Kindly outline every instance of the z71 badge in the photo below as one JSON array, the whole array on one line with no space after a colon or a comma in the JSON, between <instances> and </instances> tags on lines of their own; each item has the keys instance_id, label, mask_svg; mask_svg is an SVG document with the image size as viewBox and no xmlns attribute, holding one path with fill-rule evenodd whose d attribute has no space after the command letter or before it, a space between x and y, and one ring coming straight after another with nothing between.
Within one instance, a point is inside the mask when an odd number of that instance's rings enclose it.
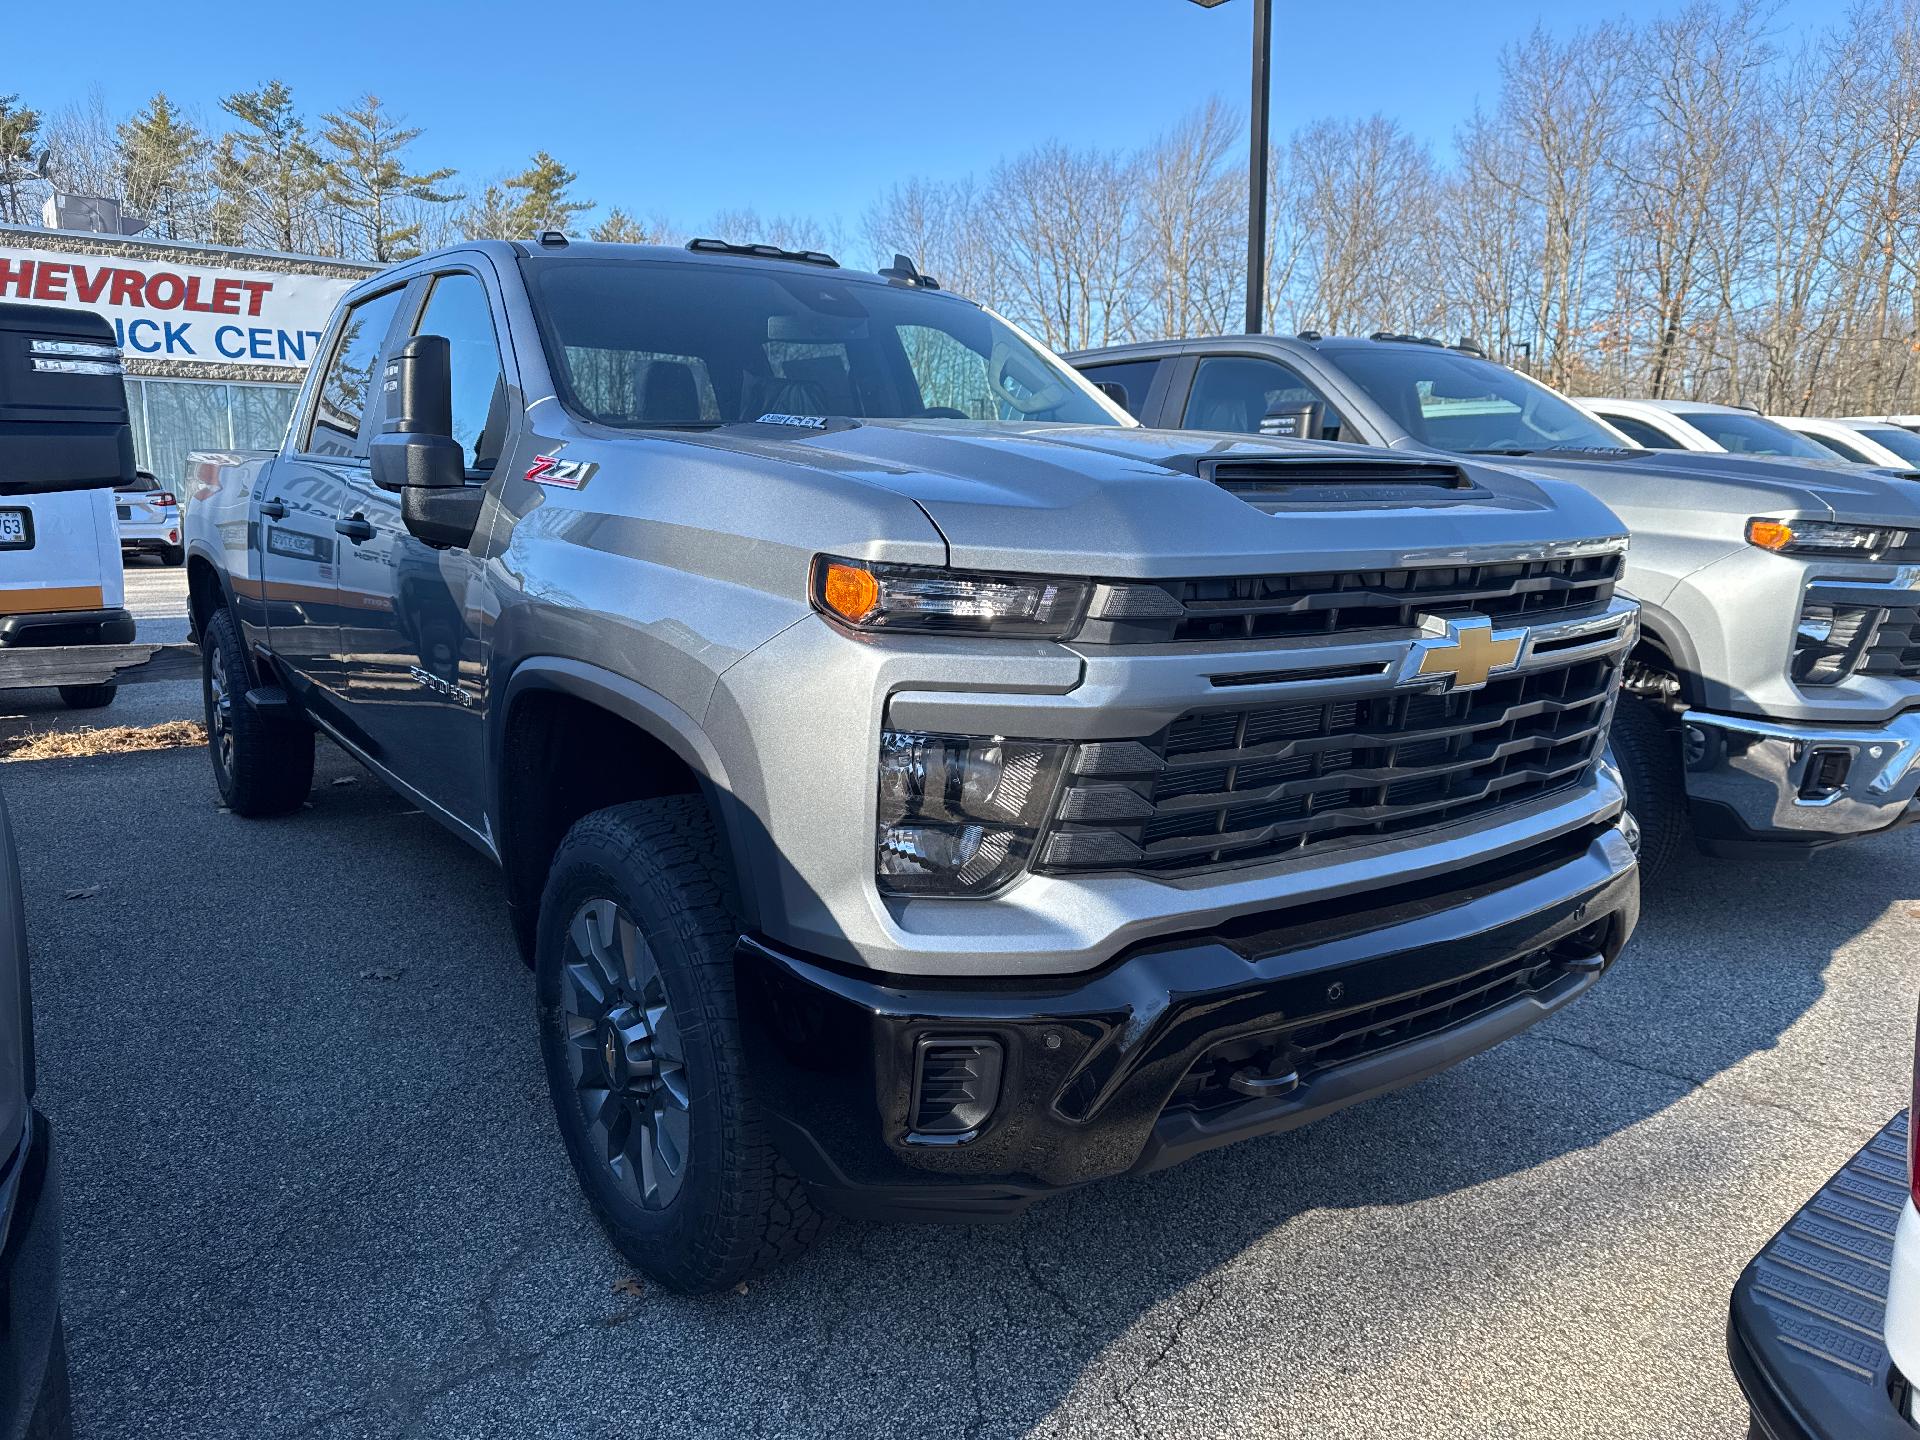
<instances>
[{"instance_id":1,"label":"z71 badge","mask_svg":"<svg viewBox=\"0 0 1920 1440\"><path fill-rule=\"evenodd\" d=\"M540 484L576 490L582 487L597 468L597 463L588 461L571 461L548 455L537 455L525 475L525 479Z\"/></svg>"}]
</instances>

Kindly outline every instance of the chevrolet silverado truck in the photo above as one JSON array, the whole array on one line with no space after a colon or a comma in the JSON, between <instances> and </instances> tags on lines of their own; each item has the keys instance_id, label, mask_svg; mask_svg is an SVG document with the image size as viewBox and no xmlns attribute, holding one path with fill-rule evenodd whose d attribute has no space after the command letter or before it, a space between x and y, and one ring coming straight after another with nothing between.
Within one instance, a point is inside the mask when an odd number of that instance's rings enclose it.
<instances>
[{"instance_id":1,"label":"chevrolet silverado truck","mask_svg":"<svg viewBox=\"0 0 1920 1440\"><path fill-rule=\"evenodd\" d=\"M1903 824L1915 816L1920 763L1920 486L1897 476L1788 458L1647 450L1547 387L1466 347L1403 336L1325 337L1309 332L1298 337L1238 336L1126 346L1068 358L1148 424L1227 432L1287 435L1504 462L1588 489L1626 522L1633 540L1623 586L1642 605L1641 636L1630 658L1612 743L1640 832L1643 876L1656 878L1690 836L1708 854L1795 858L1825 844Z\"/></svg>"},{"instance_id":2,"label":"chevrolet silverado truck","mask_svg":"<svg viewBox=\"0 0 1920 1440\"><path fill-rule=\"evenodd\" d=\"M1634 927L1639 895L1618 780L1602 753L1636 613L1615 591L1626 543L1619 521L1587 493L1479 464L1144 430L1010 322L942 290L903 257L878 275L851 274L824 254L698 240L684 249L574 243L557 235L441 251L383 272L344 296L279 454L198 457L184 526L216 785L239 816L299 812L323 734L502 868L512 928L536 973L537 1023L561 1137L592 1207L627 1256L671 1288L718 1289L809 1239L824 1208L895 1218L1012 1216L1041 1196L1292 1126L1419 1079L1523 1029L1593 986Z\"/></svg>"}]
</instances>

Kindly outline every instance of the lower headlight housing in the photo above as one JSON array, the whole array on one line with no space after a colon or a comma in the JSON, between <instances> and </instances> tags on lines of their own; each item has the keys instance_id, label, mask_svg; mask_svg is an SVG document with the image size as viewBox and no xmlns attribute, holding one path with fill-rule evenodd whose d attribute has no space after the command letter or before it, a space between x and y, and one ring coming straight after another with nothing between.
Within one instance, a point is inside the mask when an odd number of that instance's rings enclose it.
<instances>
[{"instance_id":1,"label":"lower headlight housing","mask_svg":"<svg viewBox=\"0 0 1920 1440\"><path fill-rule=\"evenodd\" d=\"M878 770L876 877L882 891L907 895L982 896L998 891L1024 871L1052 802L1066 748L1063 743L891 731L882 733Z\"/></svg>"}]
</instances>

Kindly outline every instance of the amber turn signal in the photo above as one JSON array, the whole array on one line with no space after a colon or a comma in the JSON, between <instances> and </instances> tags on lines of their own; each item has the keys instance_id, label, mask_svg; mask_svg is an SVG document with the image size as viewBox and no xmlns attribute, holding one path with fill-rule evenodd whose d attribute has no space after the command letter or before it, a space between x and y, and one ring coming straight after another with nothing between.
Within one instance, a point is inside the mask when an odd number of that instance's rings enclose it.
<instances>
[{"instance_id":1,"label":"amber turn signal","mask_svg":"<svg viewBox=\"0 0 1920 1440\"><path fill-rule=\"evenodd\" d=\"M871 571L843 562L827 562L820 593L826 607L836 615L850 623L859 623L871 615L879 602L880 584Z\"/></svg>"},{"instance_id":2,"label":"amber turn signal","mask_svg":"<svg viewBox=\"0 0 1920 1440\"><path fill-rule=\"evenodd\" d=\"M1777 520L1753 519L1748 524L1748 540L1754 545L1772 551L1783 551L1794 539L1794 532L1790 525Z\"/></svg>"}]
</instances>

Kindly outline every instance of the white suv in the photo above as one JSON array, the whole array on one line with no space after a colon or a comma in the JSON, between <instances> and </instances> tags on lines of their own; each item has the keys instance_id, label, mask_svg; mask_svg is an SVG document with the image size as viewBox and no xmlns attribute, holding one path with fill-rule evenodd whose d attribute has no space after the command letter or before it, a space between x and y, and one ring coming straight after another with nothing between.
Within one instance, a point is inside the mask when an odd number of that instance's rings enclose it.
<instances>
[{"instance_id":1,"label":"white suv","mask_svg":"<svg viewBox=\"0 0 1920 1440\"><path fill-rule=\"evenodd\" d=\"M185 555L181 532L181 512L176 495L162 486L151 472L140 470L134 482L116 488L115 503L122 557L139 553L158 553L164 565L177 566L183 563Z\"/></svg>"}]
</instances>

